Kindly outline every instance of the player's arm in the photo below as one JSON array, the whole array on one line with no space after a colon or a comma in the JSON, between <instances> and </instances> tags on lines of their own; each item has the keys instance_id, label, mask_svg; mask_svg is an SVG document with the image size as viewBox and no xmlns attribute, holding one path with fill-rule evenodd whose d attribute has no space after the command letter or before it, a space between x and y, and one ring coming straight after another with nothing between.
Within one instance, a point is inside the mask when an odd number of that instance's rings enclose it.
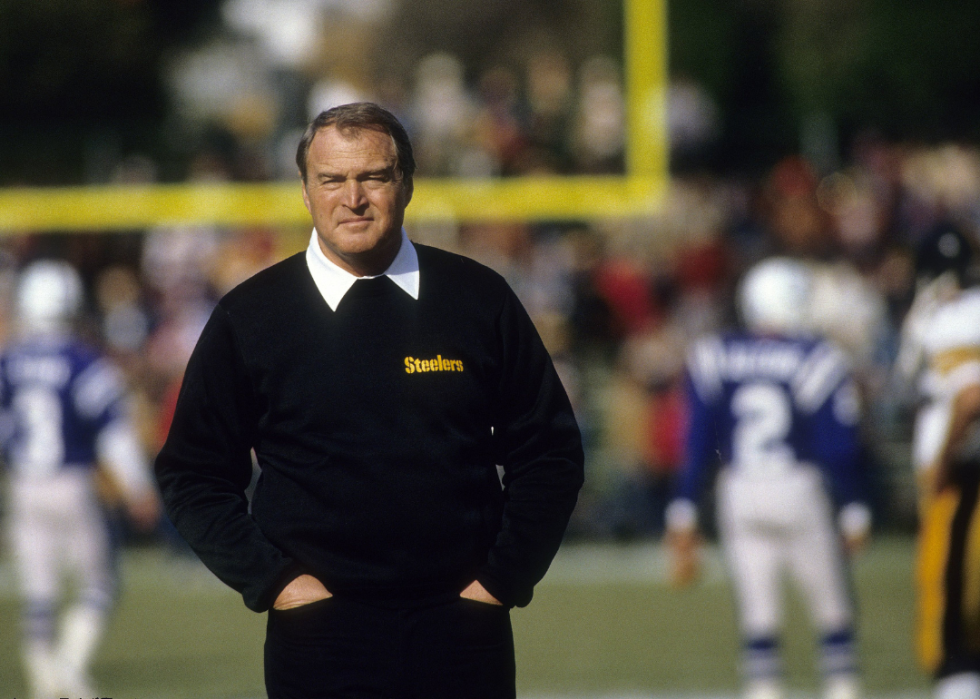
<instances>
[{"instance_id":1,"label":"player's arm","mask_svg":"<svg viewBox=\"0 0 980 699\"><path fill-rule=\"evenodd\" d=\"M665 539L670 555L670 582L677 587L686 587L695 581L700 573L700 552L701 540L697 524L697 512L695 503L685 499L675 499L668 506L666 512L666 530Z\"/></svg>"},{"instance_id":2,"label":"player's arm","mask_svg":"<svg viewBox=\"0 0 980 699\"><path fill-rule=\"evenodd\" d=\"M867 486L862 460L860 424L862 415L860 392L845 356L830 345L824 345L831 350L819 353L820 361L810 375L814 379L804 383L798 394L798 399L804 411L817 406L813 417L812 452L828 477L836 500L840 505L838 523L845 549L854 555L865 547L870 536L872 519L867 500Z\"/></svg>"},{"instance_id":3,"label":"player's arm","mask_svg":"<svg viewBox=\"0 0 980 699\"><path fill-rule=\"evenodd\" d=\"M709 477L708 470L716 463L717 446L714 411L709 401L698 391L690 371L685 378L685 394L688 413L687 430L685 437L685 457L679 472L675 494L665 513L665 538L671 557L671 582L680 587L691 584L698 577L700 570L700 547L701 541L698 524L697 502L701 491Z\"/></svg>"},{"instance_id":4,"label":"player's arm","mask_svg":"<svg viewBox=\"0 0 980 699\"><path fill-rule=\"evenodd\" d=\"M957 392L952 402L948 429L945 441L934 463L927 471L932 493L937 493L949 486L957 455L960 454L967 438L980 421L980 382L970 382L962 386Z\"/></svg>"},{"instance_id":5,"label":"player's arm","mask_svg":"<svg viewBox=\"0 0 980 699\"><path fill-rule=\"evenodd\" d=\"M109 423L100 432L97 442L98 461L111 478L114 488L120 493L129 518L140 530L149 531L158 523L161 513L159 498L150 476L150 466L143 447L139 440L134 426L128 418L120 416Z\"/></svg>"},{"instance_id":6,"label":"player's arm","mask_svg":"<svg viewBox=\"0 0 980 699\"><path fill-rule=\"evenodd\" d=\"M942 275L933 281L917 290L911 306L904 318L900 333L900 343L894 365L895 376L901 383L911 386L926 360L925 342L928 335L931 321L938 309L958 292L958 286L954 278L947 275Z\"/></svg>"},{"instance_id":7,"label":"player's arm","mask_svg":"<svg viewBox=\"0 0 980 699\"><path fill-rule=\"evenodd\" d=\"M126 380L118 367L106 358L97 358L86 366L74 379L71 388L71 395L76 413L87 419L96 431L95 454L103 484L116 500L121 502L133 523L141 530L149 532L157 523L161 513L159 499L151 477L150 467L145 450L139 438L130 410Z\"/></svg>"}]
</instances>

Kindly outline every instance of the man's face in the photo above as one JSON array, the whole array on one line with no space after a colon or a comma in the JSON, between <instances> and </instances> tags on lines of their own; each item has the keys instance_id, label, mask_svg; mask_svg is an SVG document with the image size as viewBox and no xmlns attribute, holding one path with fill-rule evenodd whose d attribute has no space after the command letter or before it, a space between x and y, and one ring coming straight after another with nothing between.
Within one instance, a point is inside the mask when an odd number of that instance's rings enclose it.
<instances>
[{"instance_id":1,"label":"man's face","mask_svg":"<svg viewBox=\"0 0 980 699\"><path fill-rule=\"evenodd\" d=\"M397 156L394 142L387 133L370 129L361 129L343 133L331 126L318 131L311 142L307 156L307 176L303 188L304 203L311 214L318 236L321 249L327 258L357 276L374 275L384 272L397 253L400 246L404 211L411 198L412 186L405 183L397 166Z\"/></svg>"}]
</instances>

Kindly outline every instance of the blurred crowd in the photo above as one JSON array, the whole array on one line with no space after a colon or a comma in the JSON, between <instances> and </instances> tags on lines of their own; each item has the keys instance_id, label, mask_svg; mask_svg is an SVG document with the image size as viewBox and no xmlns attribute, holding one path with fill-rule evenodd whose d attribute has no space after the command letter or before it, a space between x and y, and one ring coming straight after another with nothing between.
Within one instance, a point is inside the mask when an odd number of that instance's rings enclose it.
<instances>
[{"instance_id":1,"label":"blurred crowd","mask_svg":"<svg viewBox=\"0 0 980 699\"><path fill-rule=\"evenodd\" d=\"M413 139L420 177L510 176L532 173L592 173L623 172L624 104L620 62L604 54L573 59L554 37L521 34L520 49L506 50L482 67L465 66L458 56L439 50L420 54L410 66L386 62L392 53L383 44L393 31L389 26L396 14L393 1L312 0L300 3L274 0L228 0L222 5L222 29L200 44L175 56L166 70L181 141L222 154L225 171L208 170L207 175L244 179L290 179L295 176L294 146L307 122L322 110L347 102L370 100L383 104L405 124ZM677 103L687 127L676 131L684 147L713 137L714 108L696 85L679 83ZM189 177L198 176L196 163L191 165Z\"/></svg>"},{"instance_id":2,"label":"blurred crowd","mask_svg":"<svg viewBox=\"0 0 980 699\"><path fill-rule=\"evenodd\" d=\"M865 396L865 462L873 485L877 522L908 531L915 523L915 494L908 447L916 391L893 371L905 316L916 290L915 252L921 240L940 227L954 226L974 241L980 220L980 152L964 145L927 146L888 142L871 135L859 139L847 164L823 176L806 160L794 155L776 163L763 177L747 180L700 175L674 177L665 210L648 219L551 226L493 225L462 227L458 234L458 249L502 271L522 297L563 370L586 434L590 473L573 529L585 535L620 538L655 535L661 531L663 506L683 453L684 406L679 388L686 348L698 336L738 325L734 291L745 269L764 257L780 253L808 261L816 271L811 323L849 351Z\"/></svg>"},{"instance_id":3,"label":"blurred crowd","mask_svg":"<svg viewBox=\"0 0 980 699\"><path fill-rule=\"evenodd\" d=\"M429 224L408 227L411 238L467 254L503 273L524 302L558 363L585 433L589 473L570 535L607 538L654 536L662 530L662 513L681 454L685 410L678 390L686 347L697 336L737 323L732 294L743 270L767 255L779 253L809 260L818 268L815 323L850 351L865 391L867 459L875 479L880 521L906 527L916 515L907 451L911 390L892 379L901 323L915 290L914 252L918 242L938 225L956 225L975 239L980 226L980 153L971 145L894 142L868 132L855 139L838 166L790 155L758 177L717 176L707 166L719 128L715 105L699 85L679 76L670 84L668 117L674 177L661 212L643 219L542 223ZM547 41L527 51L520 61L469 72L453 55L441 51L424 56L402 81L389 74L366 78L355 51L331 53L323 36L310 36L303 16L280 22L257 21L287 6L332 12L333 24L317 24L324 32L345 33L345 47L371 36L370 26L385 14L386 1L277 3L270 0L233 0L224 4L225 33L174 60L169 69L175 103L196 150L182 179L189 181L293 179L295 145L307 120L324 108L359 99L377 100L405 121L415 146L420 178L623 172L625 134L623 81L619 62L603 55L574 62ZM163 441L186 360L217 298L250 275L306 245L309 229L163 227L127 233L44 235L23 231L2 241L4 291L14 270L36 257L59 256L72 262L86 279L89 310L85 332L119 360L131 379L146 448L153 455ZM141 155L124 155L100 166L107 182L145 183L160 179L158 164ZM314 53L322 70L309 69Z\"/></svg>"},{"instance_id":4,"label":"blurred crowd","mask_svg":"<svg viewBox=\"0 0 980 699\"><path fill-rule=\"evenodd\" d=\"M814 323L850 351L865 392L867 458L876 486L879 520L898 526L913 524L914 502L907 450L912 390L894 379L893 367L903 320L915 290L914 252L918 241L939 225L955 225L974 238L980 218L980 152L960 144L931 147L891 143L870 136L857 142L848 165L821 177L808 162L794 155L774 165L764 177L749 181L700 175L674 178L664 210L646 219L545 223L429 224L408 229L412 239L460 251L498 270L508 279L526 306L554 356L575 405L586 437L589 477L571 532L573 536L629 538L660 533L663 507L681 456L684 407L678 390L686 347L695 337L737 324L733 292L744 269L775 252L808 260L818 269ZM24 235L4 239L5 278L30 259L48 256L65 257L80 269L87 284L88 312L83 332L106 348L126 369L135 392L144 442L151 455L162 443L187 358L216 300L238 282L305 245L308 230L165 228L121 234Z\"/></svg>"}]
</instances>

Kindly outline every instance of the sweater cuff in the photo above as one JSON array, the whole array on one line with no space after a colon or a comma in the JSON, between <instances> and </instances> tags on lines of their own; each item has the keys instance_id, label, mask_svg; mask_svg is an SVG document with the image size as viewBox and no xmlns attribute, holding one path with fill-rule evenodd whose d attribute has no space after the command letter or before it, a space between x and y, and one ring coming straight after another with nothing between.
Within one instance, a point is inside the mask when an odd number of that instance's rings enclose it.
<instances>
[{"instance_id":1,"label":"sweater cuff","mask_svg":"<svg viewBox=\"0 0 980 699\"><path fill-rule=\"evenodd\" d=\"M265 612L270 609L281 592L295 579L305 572L298 562L290 560L271 585L250 600L247 592L244 600L247 607L257 612Z\"/></svg>"},{"instance_id":2,"label":"sweater cuff","mask_svg":"<svg viewBox=\"0 0 980 699\"><path fill-rule=\"evenodd\" d=\"M484 570L478 575L477 580L484 588L488 592L504 606L509 608L516 607L524 607L530 602L533 594L533 590L529 590L526 594L521 594L510 589Z\"/></svg>"}]
</instances>

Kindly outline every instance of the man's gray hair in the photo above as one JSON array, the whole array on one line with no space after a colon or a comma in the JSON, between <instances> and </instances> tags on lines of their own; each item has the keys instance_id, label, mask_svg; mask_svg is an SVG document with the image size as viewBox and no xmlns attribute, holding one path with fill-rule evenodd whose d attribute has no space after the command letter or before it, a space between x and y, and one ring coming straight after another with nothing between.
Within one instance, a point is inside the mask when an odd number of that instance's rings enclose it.
<instances>
[{"instance_id":1,"label":"man's gray hair","mask_svg":"<svg viewBox=\"0 0 980 699\"><path fill-rule=\"evenodd\" d=\"M392 138L396 150L398 170L406 183L411 183L416 167L411 143L405 128L392 113L377 104L369 102L357 102L338 106L322 112L309 124L298 145L296 161L304 183L307 176L307 154L314 137L319 130L332 126L343 133L364 129L368 129L386 133Z\"/></svg>"}]
</instances>

